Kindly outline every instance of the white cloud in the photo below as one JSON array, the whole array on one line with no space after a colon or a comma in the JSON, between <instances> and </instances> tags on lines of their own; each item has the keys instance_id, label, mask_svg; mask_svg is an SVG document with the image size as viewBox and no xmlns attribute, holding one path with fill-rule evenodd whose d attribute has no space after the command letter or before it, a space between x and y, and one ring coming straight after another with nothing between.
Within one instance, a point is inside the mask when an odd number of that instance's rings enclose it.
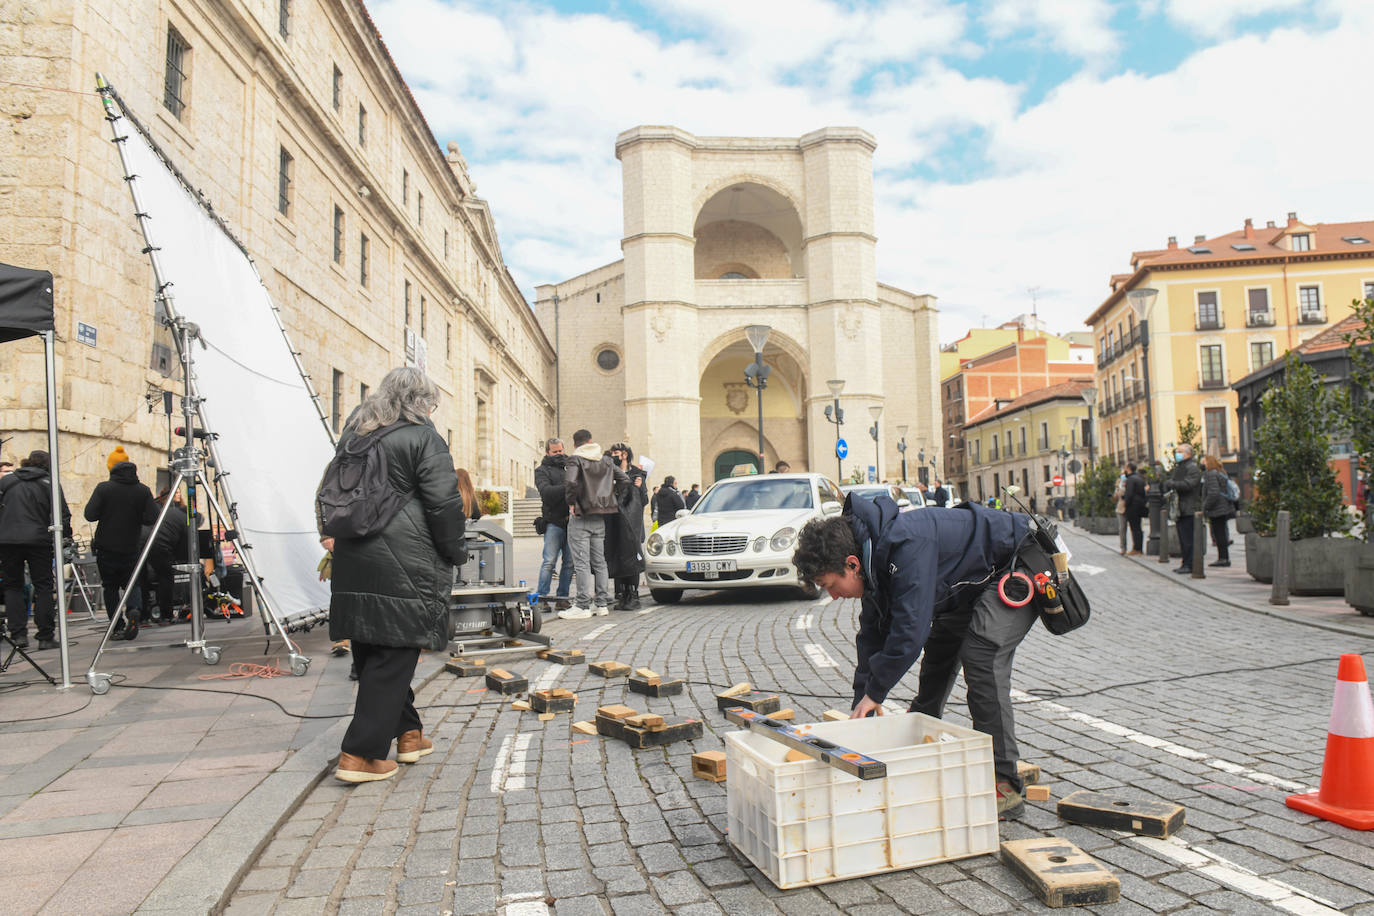
<instances>
[{"instance_id":1,"label":"white cloud","mask_svg":"<svg viewBox=\"0 0 1374 916\"><path fill-rule=\"evenodd\" d=\"M1181 27L1198 34L1213 37L1227 34L1242 20L1276 12L1288 12L1310 6L1310 0L1207 0L1201 3L1197 0L1164 0L1164 10L1167 16Z\"/></svg>"},{"instance_id":2,"label":"white cloud","mask_svg":"<svg viewBox=\"0 0 1374 916\"><path fill-rule=\"evenodd\" d=\"M1093 60L1113 56L1119 48L1119 38L1109 25L1113 10L1112 4L1106 0L996 0L988 6L981 19L994 39L1006 38L1020 31L1029 31L1051 43L1053 47L1079 58ZM1209 0L1203 7L1215 1Z\"/></svg>"}]
</instances>

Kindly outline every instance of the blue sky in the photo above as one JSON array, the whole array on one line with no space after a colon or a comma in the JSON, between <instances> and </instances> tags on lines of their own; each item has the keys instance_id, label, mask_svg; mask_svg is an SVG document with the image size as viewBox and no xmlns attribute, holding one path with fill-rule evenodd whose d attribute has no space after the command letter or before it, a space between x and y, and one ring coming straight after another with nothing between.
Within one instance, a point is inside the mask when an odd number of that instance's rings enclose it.
<instances>
[{"instance_id":1,"label":"blue sky","mask_svg":"<svg viewBox=\"0 0 1374 916\"><path fill-rule=\"evenodd\" d=\"M999 321L1029 309L1028 287L1037 287L1040 312L1058 330L1074 330L1105 296L1110 275L1125 269L1131 251L1239 228L1245 218L1281 221L1290 209L1312 223L1374 218L1366 172L1374 121L1356 111L1367 104L1368 35L1374 34L1374 3L1362 0L1005 0L957 4L938 0L626 0L615 3L447 0L371 0L371 12L442 145L456 139L497 219L506 260L524 290L619 259L621 173L613 152L616 133L640 123L673 124L698 135L795 136L826 125L859 125L874 134L879 279L940 298L942 341L983 320ZM1336 87L1348 87L1365 98L1353 104Z\"/></svg>"}]
</instances>

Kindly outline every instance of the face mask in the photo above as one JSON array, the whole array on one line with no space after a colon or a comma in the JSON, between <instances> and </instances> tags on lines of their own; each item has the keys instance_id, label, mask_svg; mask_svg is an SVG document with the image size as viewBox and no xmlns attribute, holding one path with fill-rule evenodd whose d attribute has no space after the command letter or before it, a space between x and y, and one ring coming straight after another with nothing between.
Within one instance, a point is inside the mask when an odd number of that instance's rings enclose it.
<instances>
[{"instance_id":1,"label":"face mask","mask_svg":"<svg viewBox=\"0 0 1374 916\"><path fill-rule=\"evenodd\" d=\"M1180 462L1185 460L1185 455L1181 452L1175 452L1174 456L1176 460Z\"/></svg>"}]
</instances>

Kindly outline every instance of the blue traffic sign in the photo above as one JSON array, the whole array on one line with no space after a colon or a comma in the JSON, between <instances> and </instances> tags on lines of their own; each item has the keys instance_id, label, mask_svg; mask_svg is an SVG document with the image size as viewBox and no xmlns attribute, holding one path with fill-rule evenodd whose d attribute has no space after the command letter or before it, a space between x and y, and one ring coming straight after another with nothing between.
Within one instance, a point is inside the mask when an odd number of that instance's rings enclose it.
<instances>
[{"instance_id":1,"label":"blue traffic sign","mask_svg":"<svg viewBox=\"0 0 1374 916\"><path fill-rule=\"evenodd\" d=\"M841 459L847 458L848 450L847 441L842 438L836 441L835 452L837 457Z\"/></svg>"}]
</instances>

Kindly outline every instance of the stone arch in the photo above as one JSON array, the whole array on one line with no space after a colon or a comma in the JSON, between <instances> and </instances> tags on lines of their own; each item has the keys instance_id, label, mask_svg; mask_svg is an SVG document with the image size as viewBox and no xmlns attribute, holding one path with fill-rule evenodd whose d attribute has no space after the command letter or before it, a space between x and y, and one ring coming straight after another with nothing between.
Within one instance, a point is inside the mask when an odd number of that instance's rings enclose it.
<instances>
[{"instance_id":1,"label":"stone arch","mask_svg":"<svg viewBox=\"0 0 1374 916\"><path fill-rule=\"evenodd\" d=\"M692 216L694 225L700 217L701 212L708 202L730 187L743 184L756 184L772 190L791 204L799 219L804 210L800 192L769 176L754 172L735 172L721 177L707 184L698 194L692 203Z\"/></svg>"},{"instance_id":2,"label":"stone arch","mask_svg":"<svg viewBox=\"0 0 1374 916\"><path fill-rule=\"evenodd\" d=\"M699 349L699 375L704 373L709 365L725 350L741 342L747 342L746 325L742 325L719 334ZM806 348L790 335L776 327L772 327L767 342L767 349L777 348L781 350L799 366L809 366L810 356Z\"/></svg>"},{"instance_id":3,"label":"stone arch","mask_svg":"<svg viewBox=\"0 0 1374 916\"><path fill-rule=\"evenodd\" d=\"M747 265L753 274L762 279L790 279L805 275L801 211L792 196L771 182L742 180L737 175L703 200L695 209L693 222L695 275L697 279L718 279L720 264L733 262Z\"/></svg>"}]
</instances>

